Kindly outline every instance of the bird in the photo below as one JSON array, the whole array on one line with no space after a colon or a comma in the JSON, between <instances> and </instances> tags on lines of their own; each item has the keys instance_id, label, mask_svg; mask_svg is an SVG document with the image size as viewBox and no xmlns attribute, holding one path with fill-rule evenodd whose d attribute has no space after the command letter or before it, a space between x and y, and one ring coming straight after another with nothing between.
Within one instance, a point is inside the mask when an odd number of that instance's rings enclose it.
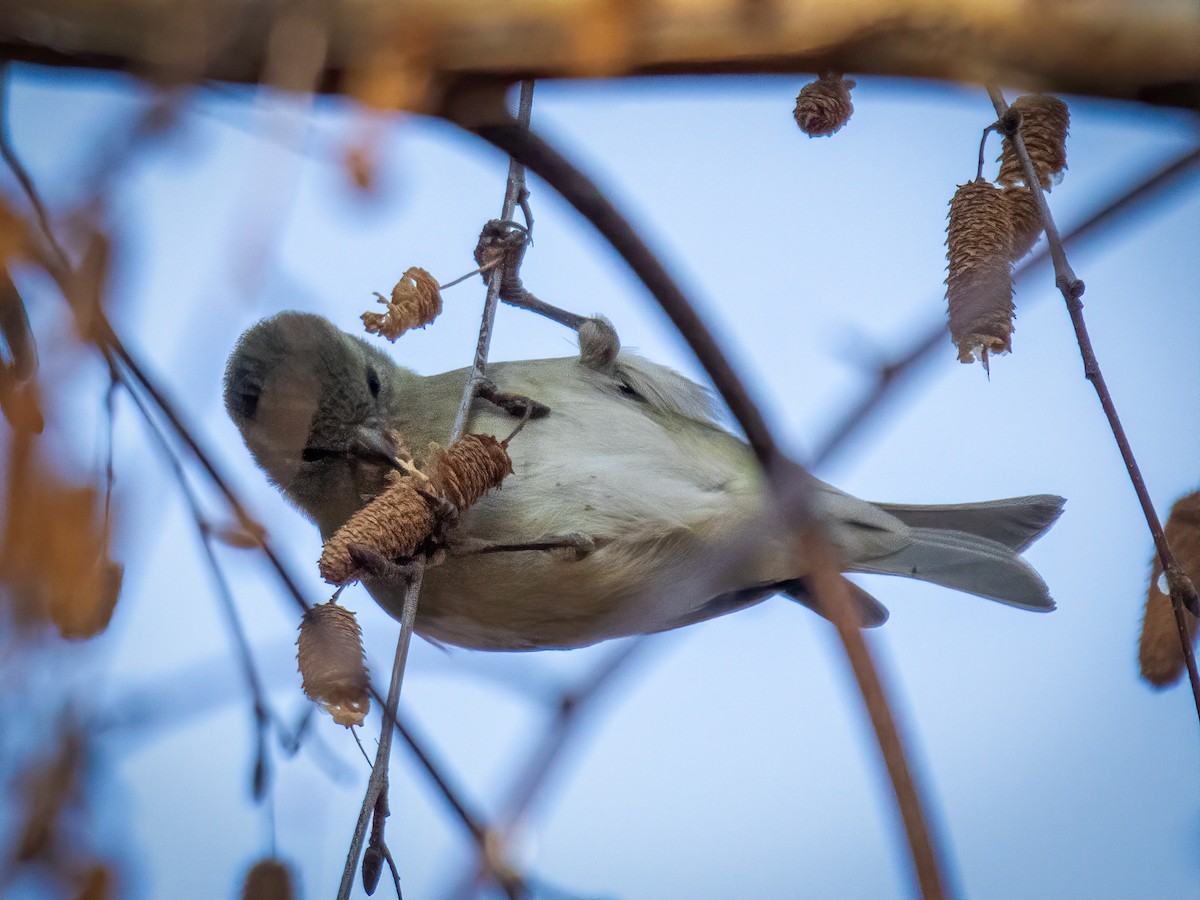
<instances>
[{"instance_id":1,"label":"bird","mask_svg":"<svg viewBox=\"0 0 1200 900\"><path fill-rule=\"evenodd\" d=\"M739 610L780 594L823 613L809 586L803 549L779 518L764 475L747 443L721 425L711 391L669 368L615 346L611 354L491 363L486 375L499 391L542 404L509 443L513 473L459 517L452 530L458 547L425 570L414 630L434 643L498 651L576 648L615 638L666 631ZM318 315L286 310L252 325L230 354L224 380L224 404L252 457L278 490L329 539L350 517L383 490L396 463L396 432L414 449L449 439L469 369L423 376L398 365L387 353ZM1049 611L1055 606L1044 580L1020 555L1058 520L1065 500L1050 494L950 505L904 505L863 501L813 478L811 500L848 573L883 573L921 580L1026 610ZM408 581L396 571L364 573L361 582L381 607L398 620ZM468 432L507 435L516 421L513 411L477 397L469 409ZM879 601L847 578L846 583L862 626L882 625L889 613Z\"/></svg>"}]
</instances>

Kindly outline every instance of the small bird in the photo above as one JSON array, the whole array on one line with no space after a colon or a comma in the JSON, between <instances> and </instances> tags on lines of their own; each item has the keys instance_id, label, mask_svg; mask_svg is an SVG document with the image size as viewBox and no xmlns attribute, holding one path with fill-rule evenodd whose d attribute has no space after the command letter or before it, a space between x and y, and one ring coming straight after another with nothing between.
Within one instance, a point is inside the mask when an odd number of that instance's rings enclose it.
<instances>
[{"instance_id":1,"label":"small bird","mask_svg":"<svg viewBox=\"0 0 1200 900\"><path fill-rule=\"evenodd\" d=\"M529 420L509 444L514 473L463 514L453 530L456 543L441 564L426 567L416 623L416 632L436 642L489 650L572 649L616 637L665 631L741 609L780 593L821 612L807 588L804 556L774 513L764 476L747 444L718 425L710 392L671 370L623 350L599 361L573 357L490 364L487 375L499 391L544 403L549 413ZM466 369L425 377L396 365L384 352L315 315L285 311L250 327L233 350L225 375L224 402L254 459L280 491L317 525L324 541L383 489L396 457L395 430L414 448L448 440L468 373ZM814 502L849 572L893 574L927 581L1024 609L1047 612L1055 607L1044 581L1019 555L1055 522L1065 502L1058 496L1040 495L977 503L931 506L872 504L814 480ZM486 399L474 400L467 431L504 436L519 418ZM402 575L375 574L361 579L376 602L398 618L407 584ZM881 625L888 611L864 590L847 582L863 625Z\"/></svg>"}]
</instances>

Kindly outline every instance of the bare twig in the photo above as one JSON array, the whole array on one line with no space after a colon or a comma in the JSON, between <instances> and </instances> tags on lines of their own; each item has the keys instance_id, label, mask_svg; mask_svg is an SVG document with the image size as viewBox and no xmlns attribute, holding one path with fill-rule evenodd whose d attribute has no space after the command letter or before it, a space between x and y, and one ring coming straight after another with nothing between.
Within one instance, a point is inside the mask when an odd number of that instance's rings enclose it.
<instances>
[{"instance_id":1,"label":"bare twig","mask_svg":"<svg viewBox=\"0 0 1200 900\"><path fill-rule=\"evenodd\" d=\"M943 317L922 334L909 348L878 367L873 383L820 442L812 455L811 464L816 468L828 461L922 364L930 360L946 339L947 326ZM1102 226L1128 220L1127 214L1152 199L1163 197L1184 197L1184 192L1169 192L1167 188L1176 187L1181 179L1200 171L1200 146L1186 153L1133 184L1124 188L1113 198L1101 206L1062 237L1064 247L1075 246L1096 235ZM1015 269L1014 278L1022 277L1050 258L1049 247L1044 247Z\"/></svg>"},{"instance_id":2,"label":"bare twig","mask_svg":"<svg viewBox=\"0 0 1200 900\"><path fill-rule=\"evenodd\" d=\"M0 156L11 170L34 211L40 228L59 265L69 269L69 259L54 234L46 207L30 176L15 151L8 131L9 65L6 59L0 62Z\"/></svg>"},{"instance_id":3,"label":"bare twig","mask_svg":"<svg viewBox=\"0 0 1200 900\"><path fill-rule=\"evenodd\" d=\"M407 586L400 617L400 630L384 716L383 730L371 776L349 848L337 900L347 900L353 885L354 874L368 826L380 792L386 789L390 746L390 721L394 721L419 601L424 562L418 558L414 565ZM463 434L478 384L484 376L502 277L501 268L495 267L489 274L488 286L472 368L467 379L448 445L453 443ZM501 218L507 220L511 218L524 192L524 168L513 159L510 164ZM531 118L533 81L522 82L518 116L526 128ZM514 889L506 879L500 878L501 885L510 896L515 896ZM481 861L488 866L489 857L481 844Z\"/></svg>"},{"instance_id":4,"label":"bare twig","mask_svg":"<svg viewBox=\"0 0 1200 900\"><path fill-rule=\"evenodd\" d=\"M526 760L524 767L512 783L497 824L502 847L509 842L542 788L553 773L571 739L578 731L593 703L602 691L627 664L647 646L648 636L639 636L624 642L603 660L576 685L562 692L550 720ZM476 865L448 896L466 899L471 896L480 879L488 874L483 866Z\"/></svg>"},{"instance_id":5,"label":"bare twig","mask_svg":"<svg viewBox=\"0 0 1200 900\"><path fill-rule=\"evenodd\" d=\"M1101 370L1087 330L1081 298L1085 284L1075 275L1068 262L1063 244L1047 203L1038 176L1019 129L1015 128L1009 136L1022 160L1026 182L1038 203L1054 267L1056 284L1064 299L1077 339L1083 363L1085 378L1092 383L1119 449L1151 534L1169 586L1171 599L1198 716L1200 719L1200 679L1184 612L1185 608L1195 615L1200 615L1200 602L1194 585L1176 561L1164 533L1139 467ZM987 89L999 118L1003 119L1008 107L999 89L989 84Z\"/></svg>"},{"instance_id":6,"label":"bare twig","mask_svg":"<svg viewBox=\"0 0 1200 900\"><path fill-rule=\"evenodd\" d=\"M266 754L265 734L268 723L273 722L285 740L289 737L280 717L274 714L267 700L261 677L255 664L253 653L235 604L232 591L214 551L212 529L203 512L177 455L142 400L134 390L126 390L147 425L147 429L171 470L191 515L209 570L212 575L221 610L233 639L235 653L240 663L245 681L251 695L256 732L256 755L253 781L255 798L260 800L265 783L267 761ZM106 354L114 377L120 377L111 356Z\"/></svg>"},{"instance_id":7,"label":"bare twig","mask_svg":"<svg viewBox=\"0 0 1200 900\"><path fill-rule=\"evenodd\" d=\"M697 356L740 425L773 488L778 511L797 533L820 534L820 524L811 516L810 477L805 470L780 452L761 414L708 329L671 276L634 229L596 185L542 139L522 127L498 117L486 124L470 123L470 130L523 163L544 179L583 215L624 259L666 313ZM865 641L857 634L860 645L848 641L845 646L889 770L908 839L917 879L924 897L946 896L945 882L937 848L931 838L916 783L902 750L903 745ZM846 591L839 589L821 593L817 600L830 611L834 620L854 621ZM825 585L838 578L837 567L815 573ZM865 680L861 674L869 670L872 676Z\"/></svg>"}]
</instances>

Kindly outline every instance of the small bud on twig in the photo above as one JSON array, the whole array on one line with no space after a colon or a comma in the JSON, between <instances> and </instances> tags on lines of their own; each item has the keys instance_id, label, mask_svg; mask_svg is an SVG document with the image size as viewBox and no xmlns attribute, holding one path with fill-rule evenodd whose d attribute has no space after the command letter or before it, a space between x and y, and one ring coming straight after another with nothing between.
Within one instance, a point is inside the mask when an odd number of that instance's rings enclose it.
<instances>
[{"instance_id":1,"label":"small bud on twig","mask_svg":"<svg viewBox=\"0 0 1200 900\"><path fill-rule=\"evenodd\" d=\"M850 92L856 83L837 73L823 73L818 80L805 85L798 94L793 114L797 124L804 133L811 137L830 136L846 125L853 111Z\"/></svg>"},{"instance_id":2,"label":"small bud on twig","mask_svg":"<svg viewBox=\"0 0 1200 900\"><path fill-rule=\"evenodd\" d=\"M331 600L310 609L303 617L298 640L298 665L305 694L329 713L338 724L348 726L361 724L370 708L369 682L365 664L360 627L353 612Z\"/></svg>"},{"instance_id":3,"label":"small bud on twig","mask_svg":"<svg viewBox=\"0 0 1200 900\"><path fill-rule=\"evenodd\" d=\"M986 181L975 181L959 186L951 202L947 235L949 271L946 283L951 337L958 348L960 361L967 363L973 361L977 352L987 365L987 354L1010 351L1013 315L1012 280L1009 256L1012 244L1012 223L1009 207L999 190Z\"/></svg>"},{"instance_id":4,"label":"small bud on twig","mask_svg":"<svg viewBox=\"0 0 1200 900\"><path fill-rule=\"evenodd\" d=\"M361 315L366 331L379 334L392 342L409 330L429 325L442 311L442 301L438 282L424 269L413 267L407 270L393 289L390 302L380 297L380 302L386 302L387 312L382 314L366 312Z\"/></svg>"},{"instance_id":5,"label":"small bud on twig","mask_svg":"<svg viewBox=\"0 0 1200 900\"><path fill-rule=\"evenodd\" d=\"M1056 176L1067 168L1065 144L1069 125L1069 110L1064 102L1050 95L1037 94L1018 97L1008 109L1020 113L1018 129L1043 188L1050 188ZM997 180L1004 188L1027 184L1025 170L1011 138L1005 137L1002 147L1001 164Z\"/></svg>"},{"instance_id":6,"label":"small bud on twig","mask_svg":"<svg viewBox=\"0 0 1200 900\"><path fill-rule=\"evenodd\" d=\"M1164 571L1156 553L1153 562L1139 646L1139 661L1143 678L1156 687L1166 687L1178 680L1184 671L1185 663L1182 646L1170 596L1158 587ZM1193 582L1200 582L1200 492L1194 492L1179 499L1174 505L1164 528L1165 537L1178 563ZM1183 612L1189 637L1194 643L1197 633L1197 619L1186 608Z\"/></svg>"}]
</instances>

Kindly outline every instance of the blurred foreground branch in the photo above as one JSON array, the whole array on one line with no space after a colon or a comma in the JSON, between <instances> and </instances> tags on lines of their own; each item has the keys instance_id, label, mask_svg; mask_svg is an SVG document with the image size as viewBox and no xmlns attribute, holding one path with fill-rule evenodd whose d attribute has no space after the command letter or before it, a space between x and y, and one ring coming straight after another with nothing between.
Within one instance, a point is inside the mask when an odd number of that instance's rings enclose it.
<instances>
[{"instance_id":1,"label":"blurred foreground branch","mask_svg":"<svg viewBox=\"0 0 1200 900\"><path fill-rule=\"evenodd\" d=\"M322 33L324 58L317 75L321 90L355 96L374 106L436 113L454 87L484 79L510 83L524 78L605 77L636 75L838 71L971 82L992 81L1042 91L1066 92L1195 108L1200 104L1200 7L1193 0L1044 2L1035 5L957 0L934 4L911 0L850 4L836 0L742 0L677 0L669 4L640 0L547 3L543 0L339 0L318 6L271 6L248 0L9 0L0 6L0 58L54 65L94 67L165 78L251 83L270 81L272 39L277 19L288 14L290 32Z\"/></svg>"}]
</instances>

